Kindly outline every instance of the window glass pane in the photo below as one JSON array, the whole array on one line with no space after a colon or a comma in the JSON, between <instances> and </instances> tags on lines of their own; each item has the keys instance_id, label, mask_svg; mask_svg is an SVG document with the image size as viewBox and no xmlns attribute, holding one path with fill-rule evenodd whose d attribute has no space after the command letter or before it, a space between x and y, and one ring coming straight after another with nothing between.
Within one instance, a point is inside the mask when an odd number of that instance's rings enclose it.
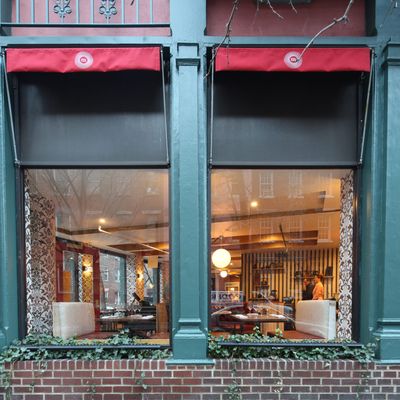
<instances>
[{"instance_id":1,"label":"window glass pane","mask_svg":"<svg viewBox=\"0 0 400 400\"><path fill-rule=\"evenodd\" d=\"M212 171L211 188L212 216L211 237L211 275L212 279L211 296L211 332L216 335L227 335L231 333L250 333L255 326L259 326L263 334L272 336L278 333L289 339L351 339L351 280L353 265L353 171L348 169L322 170L311 169L225 170Z\"/></svg>"},{"instance_id":2,"label":"window glass pane","mask_svg":"<svg viewBox=\"0 0 400 400\"><path fill-rule=\"evenodd\" d=\"M125 262L125 257L117 255L100 252L100 277L104 293L101 290L100 300L101 304L100 309L103 311L118 309L124 310L126 307L126 290L125 273L126 269ZM109 292L107 298L105 298L105 291Z\"/></svg>"},{"instance_id":3,"label":"window glass pane","mask_svg":"<svg viewBox=\"0 0 400 400\"><path fill-rule=\"evenodd\" d=\"M164 170L31 169L25 171L25 210L27 333L48 333L66 337L79 336L94 338L104 338L124 328L129 329L132 335L151 340L156 338L168 344L169 336L169 222L168 187L168 172Z\"/></svg>"}]
</instances>

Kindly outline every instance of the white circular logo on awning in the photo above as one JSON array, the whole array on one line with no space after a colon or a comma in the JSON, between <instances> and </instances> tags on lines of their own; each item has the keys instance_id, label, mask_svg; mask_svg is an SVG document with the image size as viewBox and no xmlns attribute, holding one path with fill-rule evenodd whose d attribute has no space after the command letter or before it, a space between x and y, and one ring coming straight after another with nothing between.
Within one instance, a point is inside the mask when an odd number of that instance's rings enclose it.
<instances>
[{"instance_id":1,"label":"white circular logo on awning","mask_svg":"<svg viewBox=\"0 0 400 400\"><path fill-rule=\"evenodd\" d=\"M285 55L284 60L285 64L290 68L292 69L296 69L300 67L302 64L302 60L300 57L300 53L296 52L292 51L294 52L289 52Z\"/></svg>"},{"instance_id":2,"label":"white circular logo on awning","mask_svg":"<svg viewBox=\"0 0 400 400\"><path fill-rule=\"evenodd\" d=\"M77 53L75 57L75 64L78 68L82 69L86 69L90 67L93 63L93 58L91 54L87 52L83 51L78 53Z\"/></svg>"}]
</instances>

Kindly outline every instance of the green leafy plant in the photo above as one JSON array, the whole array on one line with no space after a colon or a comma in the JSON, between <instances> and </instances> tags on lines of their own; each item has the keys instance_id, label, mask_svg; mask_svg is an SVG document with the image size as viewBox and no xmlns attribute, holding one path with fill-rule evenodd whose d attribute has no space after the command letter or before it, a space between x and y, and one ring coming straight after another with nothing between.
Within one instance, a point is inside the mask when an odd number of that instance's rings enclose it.
<instances>
[{"instance_id":1,"label":"green leafy plant","mask_svg":"<svg viewBox=\"0 0 400 400\"><path fill-rule=\"evenodd\" d=\"M104 340L92 340L64 339L43 334L35 335L29 335L22 340L15 341L8 347L4 348L0 355L0 366L4 366L4 363L12 363L16 361L31 360L40 362L44 360L57 359L103 360L108 359L118 360L123 359L164 359L170 357L170 349L161 350L157 349L124 348L125 345L133 345L137 344L136 339L129 337L126 331L121 331L121 333L114 335L112 338ZM88 349L70 348L67 346L90 346L94 349ZM45 346L65 346L65 348L59 349L52 349ZM118 346L123 346L118 348L107 347L111 345ZM38 346L38 348L33 349L29 346Z\"/></svg>"},{"instance_id":2,"label":"green leafy plant","mask_svg":"<svg viewBox=\"0 0 400 400\"><path fill-rule=\"evenodd\" d=\"M277 336L273 337L262 336L258 330L251 334L244 334L230 335L228 338L209 336L209 356L216 359L237 358L249 359L254 358L285 359L306 360L326 360L349 359L356 360L360 362L368 362L373 360L375 352L375 345L371 344L364 346L351 347L352 341L323 341L323 343L337 344L337 346L331 347L318 346L321 342L307 340L292 342L281 338ZM306 347L297 346L302 343L315 343L316 346ZM226 343L238 343L238 346L233 345L225 346ZM264 343L268 345L263 347L258 345Z\"/></svg>"}]
</instances>

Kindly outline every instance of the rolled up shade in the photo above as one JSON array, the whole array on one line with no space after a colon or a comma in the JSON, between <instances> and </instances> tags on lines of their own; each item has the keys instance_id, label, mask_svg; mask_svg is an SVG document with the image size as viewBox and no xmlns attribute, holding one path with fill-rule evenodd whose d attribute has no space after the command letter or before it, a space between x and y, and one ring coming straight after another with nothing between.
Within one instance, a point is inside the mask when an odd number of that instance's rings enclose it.
<instances>
[{"instance_id":1,"label":"rolled up shade","mask_svg":"<svg viewBox=\"0 0 400 400\"><path fill-rule=\"evenodd\" d=\"M370 48L309 48L300 59L303 48L238 48L230 47L228 48L220 48L217 53L215 67L216 71L248 71L271 72L346 72L351 71L370 72Z\"/></svg>"},{"instance_id":2,"label":"rolled up shade","mask_svg":"<svg viewBox=\"0 0 400 400\"><path fill-rule=\"evenodd\" d=\"M7 72L49 72L62 73L85 72L110 72L115 71L138 70L160 71L160 47L135 47L133 48L23 48L13 48L7 49L7 57L6 62Z\"/></svg>"}]
</instances>

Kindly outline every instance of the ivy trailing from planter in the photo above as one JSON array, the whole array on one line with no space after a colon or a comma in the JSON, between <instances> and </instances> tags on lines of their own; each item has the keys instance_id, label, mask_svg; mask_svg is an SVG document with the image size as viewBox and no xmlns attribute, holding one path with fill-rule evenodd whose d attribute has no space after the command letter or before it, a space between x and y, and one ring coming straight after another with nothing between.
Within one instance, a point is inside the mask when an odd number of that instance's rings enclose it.
<instances>
[{"instance_id":1,"label":"ivy trailing from planter","mask_svg":"<svg viewBox=\"0 0 400 400\"><path fill-rule=\"evenodd\" d=\"M244 334L230 335L228 338L209 336L209 354L210 358L223 359L233 358L240 359L265 358L272 359L313 360L331 360L346 359L355 360L361 362L368 362L374 360L375 350L375 344L361 345L357 345L355 342L347 340L343 341L312 341L308 340L298 341L290 341L277 337L269 337L261 335L258 329L253 334Z\"/></svg>"},{"instance_id":2,"label":"ivy trailing from planter","mask_svg":"<svg viewBox=\"0 0 400 400\"><path fill-rule=\"evenodd\" d=\"M26 336L23 340L14 341L9 347L4 348L0 355L0 365L17 361L31 360L36 361L62 359L97 360L111 359L115 360L124 359L162 359L169 358L171 354L169 349L148 346L146 349L138 344L134 338L129 337L126 331L121 331L121 333L114 335L112 338L104 340L92 340L64 339L43 334Z\"/></svg>"}]
</instances>

